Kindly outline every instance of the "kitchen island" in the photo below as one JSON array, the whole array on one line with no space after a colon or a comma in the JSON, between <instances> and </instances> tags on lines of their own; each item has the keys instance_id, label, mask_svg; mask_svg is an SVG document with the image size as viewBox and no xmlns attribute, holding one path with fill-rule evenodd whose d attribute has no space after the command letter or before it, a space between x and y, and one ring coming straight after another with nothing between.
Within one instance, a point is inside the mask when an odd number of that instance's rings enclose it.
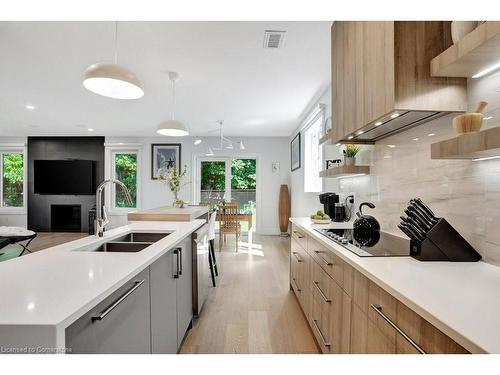
<instances>
[{"instance_id":1,"label":"kitchen island","mask_svg":"<svg viewBox=\"0 0 500 375\"><path fill-rule=\"evenodd\" d=\"M128 221L135 221L190 221L199 218L203 216L207 217L209 209L207 206L187 206L180 208L169 206L155 208L151 209L133 211L128 213Z\"/></svg>"},{"instance_id":2,"label":"kitchen island","mask_svg":"<svg viewBox=\"0 0 500 375\"><path fill-rule=\"evenodd\" d=\"M26 256L0 263L0 329L0 348L2 352L22 353L109 352L119 353L128 352L176 352L192 318L191 252L191 234L204 224L205 220L193 220L188 222L136 222L105 232L102 238L91 236L57 246ZM141 234L165 234L164 237L136 252L99 251L104 243L116 240L123 241L136 235L140 242ZM171 316L169 321L161 320L161 316ZM162 337L155 337L155 332L162 332ZM67 343L73 343L77 349L69 347ZM161 342L165 338L174 342Z\"/></svg>"},{"instance_id":3,"label":"kitchen island","mask_svg":"<svg viewBox=\"0 0 500 375\"><path fill-rule=\"evenodd\" d=\"M292 225L291 256L291 288L295 291L315 333L323 331L318 340L324 352L362 353L366 352L389 353L408 353L423 352L422 348L429 348L427 352L456 353L500 353L500 278L500 268L483 262L422 262L410 257L360 257L314 230L320 228L336 228L335 223L324 225L313 224L309 218L291 218ZM333 289L345 297L344 314L333 313L343 325L333 327L326 324L321 327L323 316L315 318L315 306L322 306L323 300L329 298ZM332 297L326 309L339 303ZM383 321L381 313L384 319L389 319L394 326L390 327ZM327 334L332 334L332 342L327 342ZM337 341L343 332L345 340L341 342ZM410 336L413 342L407 341Z\"/></svg>"}]
</instances>

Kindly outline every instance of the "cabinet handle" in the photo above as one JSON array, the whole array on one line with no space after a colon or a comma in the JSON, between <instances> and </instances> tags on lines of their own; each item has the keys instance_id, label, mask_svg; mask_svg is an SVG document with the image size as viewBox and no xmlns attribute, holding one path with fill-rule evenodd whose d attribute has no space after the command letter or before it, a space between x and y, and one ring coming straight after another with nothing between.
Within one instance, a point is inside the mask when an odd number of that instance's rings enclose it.
<instances>
[{"instance_id":1,"label":"cabinet handle","mask_svg":"<svg viewBox=\"0 0 500 375\"><path fill-rule=\"evenodd\" d=\"M178 279L180 275L180 271L179 254L179 248L178 248L174 250L174 254L176 255L175 262L176 260L175 270L175 274L174 272L173 278Z\"/></svg>"},{"instance_id":2,"label":"cabinet handle","mask_svg":"<svg viewBox=\"0 0 500 375\"><path fill-rule=\"evenodd\" d=\"M304 237L301 233L297 231L293 231L294 235L295 233L296 235L299 239L305 238Z\"/></svg>"},{"instance_id":3,"label":"cabinet handle","mask_svg":"<svg viewBox=\"0 0 500 375\"><path fill-rule=\"evenodd\" d=\"M370 307L375 310L378 315L380 316L393 328L413 347L421 354L426 354L424 350L416 343L389 318L383 313L382 308L381 306L373 304L370 304Z\"/></svg>"},{"instance_id":4,"label":"cabinet handle","mask_svg":"<svg viewBox=\"0 0 500 375\"><path fill-rule=\"evenodd\" d=\"M319 292L326 303L330 303L332 302L324 293L319 286L319 282L315 281L314 280L314 285Z\"/></svg>"},{"instance_id":5,"label":"cabinet handle","mask_svg":"<svg viewBox=\"0 0 500 375\"><path fill-rule=\"evenodd\" d=\"M300 258L299 258L297 254L299 253L295 252L292 252L292 253L295 257L299 263L302 262L304 261Z\"/></svg>"},{"instance_id":6,"label":"cabinet handle","mask_svg":"<svg viewBox=\"0 0 500 375\"><path fill-rule=\"evenodd\" d=\"M301 292L302 291L298 285L295 278L292 278L293 281L296 287L298 292Z\"/></svg>"},{"instance_id":7,"label":"cabinet handle","mask_svg":"<svg viewBox=\"0 0 500 375\"><path fill-rule=\"evenodd\" d=\"M99 321L102 320L113 310L130 295L137 289L145 282L144 278L143 280L139 280L135 281L133 286L126 292L120 297L104 311L99 315L98 316L94 316L91 318L92 322L99 320Z\"/></svg>"},{"instance_id":8,"label":"cabinet handle","mask_svg":"<svg viewBox=\"0 0 500 375\"><path fill-rule=\"evenodd\" d=\"M332 345L326 341L323 334L320 329L317 323L317 320L313 319L312 321L314 326L318 333L324 346L326 347L330 347Z\"/></svg>"},{"instance_id":9,"label":"cabinet handle","mask_svg":"<svg viewBox=\"0 0 500 375\"><path fill-rule=\"evenodd\" d=\"M179 252L179 262L180 266L178 274L181 275L182 275L183 271L182 254L182 248L178 248Z\"/></svg>"},{"instance_id":10,"label":"cabinet handle","mask_svg":"<svg viewBox=\"0 0 500 375\"><path fill-rule=\"evenodd\" d=\"M320 254L324 252L323 251L319 251L315 250L314 252L315 252L320 260L326 264L324 265L331 266L333 265L334 264L330 262L323 258Z\"/></svg>"}]
</instances>

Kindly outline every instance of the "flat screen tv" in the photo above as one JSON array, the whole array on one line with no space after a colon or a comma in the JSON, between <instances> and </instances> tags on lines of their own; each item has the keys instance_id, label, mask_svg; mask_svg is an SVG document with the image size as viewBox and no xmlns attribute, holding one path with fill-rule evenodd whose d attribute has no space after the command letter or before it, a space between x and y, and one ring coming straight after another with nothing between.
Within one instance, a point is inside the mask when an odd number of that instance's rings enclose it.
<instances>
[{"instance_id":1,"label":"flat screen tv","mask_svg":"<svg viewBox=\"0 0 500 375\"><path fill-rule=\"evenodd\" d=\"M95 161L87 160L34 160L34 194L41 194L66 195L95 195Z\"/></svg>"}]
</instances>

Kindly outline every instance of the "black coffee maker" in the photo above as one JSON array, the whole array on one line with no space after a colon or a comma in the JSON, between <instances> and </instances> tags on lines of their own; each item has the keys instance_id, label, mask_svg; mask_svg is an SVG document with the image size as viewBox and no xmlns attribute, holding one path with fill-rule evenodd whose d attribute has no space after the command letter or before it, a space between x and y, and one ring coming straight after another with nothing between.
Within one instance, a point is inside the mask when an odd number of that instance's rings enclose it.
<instances>
[{"instance_id":1,"label":"black coffee maker","mask_svg":"<svg viewBox=\"0 0 500 375\"><path fill-rule=\"evenodd\" d=\"M339 195L334 193L321 193L323 194L319 194L319 198L321 205L322 203L324 207L324 211L333 221L335 204L339 202Z\"/></svg>"}]
</instances>

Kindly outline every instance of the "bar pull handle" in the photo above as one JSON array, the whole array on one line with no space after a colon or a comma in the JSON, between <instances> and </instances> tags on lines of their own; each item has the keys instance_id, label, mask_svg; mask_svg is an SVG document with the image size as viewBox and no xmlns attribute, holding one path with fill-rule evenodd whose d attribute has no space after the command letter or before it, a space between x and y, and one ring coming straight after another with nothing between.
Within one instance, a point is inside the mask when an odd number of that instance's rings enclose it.
<instances>
[{"instance_id":1,"label":"bar pull handle","mask_svg":"<svg viewBox=\"0 0 500 375\"><path fill-rule=\"evenodd\" d=\"M327 297L324 293L319 286L319 282L315 281L313 283L316 288L319 292L322 297L326 303L330 303L333 301Z\"/></svg>"},{"instance_id":2,"label":"bar pull handle","mask_svg":"<svg viewBox=\"0 0 500 375\"><path fill-rule=\"evenodd\" d=\"M373 304L370 304L370 307L376 311L379 316L380 316L393 328L414 348L421 354L426 354L424 350L416 343L389 318L384 314L382 310L383 310L381 306Z\"/></svg>"},{"instance_id":3,"label":"bar pull handle","mask_svg":"<svg viewBox=\"0 0 500 375\"><path fill-rule=\"evenodd\" d=\"M332 266L334 264L328 261L319 254L323 253L323 251L322 251L315 250L314 252L315 252L320 260L328 266Z\"/></svg>"},{"instance_id":4,"label":"bar pull handle","mask_svg":"<svg viewBox=\"0 0 500 375\"><path fill-rule=\"evenodd\" d=\"M324 336L319 327L317 323L317 320L313 319L312 321L314 326L317 331L319 335L323 345L326 347L330 347L332 345L326 341Z\"/></svg>"},{"instance_id":5,"label":"bar pull handle","mask_svg":"<svg viewBox=\"0 0 500 375\"><path fill-rule=\"evenodd\" d=\"M292 253L299 263L302 262L304 261L299 257L298 258L298 253L296 252L292 252Z\"/></svg>"},{"instance_id":6,"label":"bar pull handle","mask_svg":"<svg viewBox=\"0 0 500 375\"><path fill-rule=\"evenodd\" d=\"M179 266L180 264L179 269L179 275L182 275L183 271L182 254L182 248L178 248L179 254Z\"/></svg>"},{"instance_id":7,"label":"bar pull handle","mask_svg":"<svg viewBox=\"0 0 500 375\"><path fill-rule=\"evenodd\" d=\"M99 315L98 316L94 316L91 318L92 322L102 320L121 303L145 282L144 278L143 280L139 280L135 281L133 286L126 292L121 296L112 304L104 311Z\"/></svg>"},{"instance_id":8,"label":"bar pull handle","mask_svg":"<svg viewBox=\"0 0 500 375\"><path fill-rule=\"evenodd\" d=\"M176 257L175 260L176 263L175 268L175 272L173 276L173 278L178 279L180 275L179 270L180 272L179 254L179 248L178 248L174 250L174 253Z\"/></svg>"},{"instance_id":9,"label":"bar pull handle","mask_svg":"<svg viewBox=\"0 0 500 375\"><path fill-rule=\"evenodd\" d=\"M300 239L304 238L304 237L301 233L297 231L293 231L294 234Z\"/></svg>"}]
</instances>

